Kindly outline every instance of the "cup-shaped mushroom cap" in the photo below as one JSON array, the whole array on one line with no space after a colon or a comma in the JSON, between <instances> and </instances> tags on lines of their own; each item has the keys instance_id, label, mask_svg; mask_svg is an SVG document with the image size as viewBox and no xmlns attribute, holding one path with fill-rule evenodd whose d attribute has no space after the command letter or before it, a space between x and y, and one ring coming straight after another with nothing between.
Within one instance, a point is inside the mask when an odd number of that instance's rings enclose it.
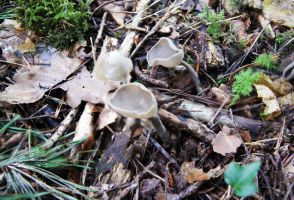
<instances>
[{"instance_id":1,"label":"cup-shaped mushroom cap","mask_svg":"<svg viewBox=\"0 0 294 200\"><path fill-rule=\"evenodd\" d=\"M124 83L125 83L129 82L130 78L130 72L131 72L133 68L133 64L131 59L123 55L121 52L117 51L110 51L112 52L105 53L100 55L97 60L96 64L94 68L94 72L97 78L104 81L110 81L108 80L116 81L120 81Z\"/></svg>"},{"instance_id":2,"label":"cup-shaped mushroom cap","mask_svg":"<svg viewBox=\"0 0 294 200\"><path fill-rule=\"evenodd\" d=\"M184 51L180 49L176 47L176 46L171 39L164 37L163 37L148 51L147 56L147 61L149 66L152 66L161 65L165 67L170 68L174 67L180 64L184 57Z\"/></svg>"},{"instance_id":3,"label":"cup-shaped mushroom cap","mask_svg":"<svg viewBox=\"0 0 294 200\"><path fill-rule=\"evenodd\" d=\"M125 117L137 118L142 119L147 119L156 115L157 111L157 102L152 92L149 90L143 85L139 83L129 83L131 84L126 84L119 87L112 95L109 100L109 106L115 111Z\"/></svg>"}]
</instances>

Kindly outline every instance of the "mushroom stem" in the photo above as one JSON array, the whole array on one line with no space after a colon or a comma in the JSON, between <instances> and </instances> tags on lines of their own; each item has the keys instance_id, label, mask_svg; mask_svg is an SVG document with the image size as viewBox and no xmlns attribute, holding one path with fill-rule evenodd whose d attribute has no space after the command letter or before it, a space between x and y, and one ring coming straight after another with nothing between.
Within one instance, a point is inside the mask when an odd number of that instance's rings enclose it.
<instances>
[{"instance_id":1,"label":"mushroom stem","mask_svg":"<svg viewBox=\"0 0 294 200\"><path fill-rule=\"evenodd\" d=\"M286 80L290 80L294 78L294 62L290 63L283 71L283 76Z\"/></svg>"},{"instance_id":2,"label":"mushroom stem","mask_svg":"<svg viewBox=\"0 0 294 200\"><path fill-rule=\"evenodd\" d=\"M157 133L163 142L167 143L168 145L170 142L170 135L168 131L166 129L162 122L157 114L156 115L156 116L150 118L151 121Z\"/></svg>"},{"instance_id":3,"label":"mushroom stem","mask_svg":"<svg viewBox=\"0 0 294 200\"><path fill-rule=\"evenodd\" d=\"M199 95L203 95L203 90L201 86L200 80L198 74L193 68L191 65L186 62L182 60L181 64L183 64L188 71L189 71L191 75L197 91Z\"/></svg>"}]
</instances>

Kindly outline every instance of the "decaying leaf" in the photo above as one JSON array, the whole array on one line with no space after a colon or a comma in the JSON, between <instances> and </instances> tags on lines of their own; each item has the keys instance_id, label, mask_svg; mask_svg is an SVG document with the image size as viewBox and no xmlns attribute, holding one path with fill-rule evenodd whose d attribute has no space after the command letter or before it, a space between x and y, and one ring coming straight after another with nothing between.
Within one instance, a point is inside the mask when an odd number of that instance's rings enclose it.
<instances>
[{"instance_id":1,"label":"decaying leaf","mask_svg":"<svg viewBox=\"0 0 294 200\"><path fill-rule=\"evenodd\" d=\"M16 47L19 49L24 53L30 52L34 52L36 51L36 47L35 45L29 37L27 37L24 42L24 43L21 44Z\"/></svg>"},{"instance_id":2,"label":"decaying leaf","mask_svg":"<svg viewBox=\"0 0 294 200\"><path fill-rule=\"evenodd\" d=\"M195 164L192 160L192 162L185 162L181 165L180 172L185 178L187 182L191 184L192 183L198 182L200 181L207 180L209 179L207 175L203 171L202 169L196 168L195 169Z\"/></svg>"},{"instance_id":3,"label":"decaying leaf","mask_svg":"<svg viewBox=\"0 0 294 200\"><path fill-rule=\"evenodd\" d=\"M278 100L281 107L288 106L286 105L290 106L294 106L294 92L292 92L284 96L279 98Z\"/></svg>"},{"instance_id":4,"label":"decaying leaf","mask_svg":"<svg viewBox=\"0 0 294 200\"><path fill-rule=\"evenodd\" d=\"M124 24L124 20L126 16L125 10L124 7L124 1L113 1L109 2L104 0L97 0L97 1L100 6L103 5L102 8L103 8L110 13L113 18L116 22L117 24L122 25Z\"/></svg>"},{"instance_id":5,"label":"decaying leaf","mask_svg":"<svg viewBox=\"0 0 294 200\"><path fill-rule=\"evenodd\" d=\"M115 121L119 115L111 109L108 107L104 107L103 111L100 113L98 121L98 128L99 130L102 129L108 125L114 122L115 122Z\"/></svg>"},{"instance_id":6,"label":"decaying leaf","mask_svg":"<svg viewBox=\"0 0 294 200\"><path fill-rule=\"evenodd\" d=\"M213 150L215 152L223 155L224 156L228 153L236 153L237 148L242 144L242 142L241 138L237 135L231 133L231 128L224 126L222 131L219 132L212 142Z\"/></svg>"},{"instance_id":7,"label":"decaying leaf","mask_svg":"<svg viewBox=\"0 0 294 200\"><path fill-rule=\"evenodd\" d=\"M282 78L275 79L273 82L273 86L274 90L279 96L283 96L289 93L294 90L294 88L292 84L288 81L281 77Z\"/></svg>"},{"instance_id":8,"label":"decaying leaf","mask_svg":"<svg viewBox=\"0 0 294 200\"><path fill-rule=\"evenodd\" d=\"M232 97L229 87L223 84L221 84L218 88L216 87L211 88L211 91L210 91L212 94L216 99L219 103L224 103L226 105L230 103L231 101L231 95Z\"/></svg>"},{"instance_id":9,"label":"decaying leaf","mask_svg":"<svg viewBox=\"0 0 294 200\"><path fill-rule=\"evenodd\" d=\"M181 166L180 170L180 174L185 177L185 180L190 184L197 182L198 182L211 179L214 178L216 178L222 175L224 171L225 170L220 167L217 167L209 170L209 171L205 173L203 170L204 169L195 168L195 162L193 161L191 162L184 162Z\"/></svg>"},{"instance_id":10,"label":"decaying leaf","mask_svg":"<svg viewBox=\"0 0 294 200\"><path fill-rule=\"evenodd\" d=\"M265 0L263 3L263 11L265 18L269 19L269 20L279 24L293 28L294 26L294 17L293 12L294 14L294 8L293 1L291 0L280 1L274 0Z\"/></svg>"},{"instance_id":11,"label":"decaying leaf","mask_svg":"<svg viewBox=\"0 0 294 200\"><path fill-rule=\"evenodd\" d=\"M253 85L255 86L258 96L258 97L262 98L263 103L265 104L265 108L263 112L264 119L267 120L273 119L275 117L279 116L281 113L280 107L277 99L275 95L267 86L256 84Z\"/></svg>"},{"instance_id":12,"label":"decaying leaf","mask_svg":"<svg viewBox=\"0 0 294 200\"><path fill-rule=\"evenodd\" d=\"M283 96L291 92L294 88L292 84L288 81L283 78L282 77L277 79L273 80L268 76L264 74L263 74L256 83L262 85L266 86L273 91L276 95L281 96Z\"/></svg>"},{"instance_id":13,"label":"decaying leaf","mask_svg":"<svg viewBox=\"0 0 294 200\"><path fill-rule=\"evenodd\" d=\"M275 38L275 34L269 20L264 18L264 16L263 15L259 15L258 18L258 20L261 25L265 30L264 31L266 35L270 38Z\"/></svg>"},{"instance_id":14,"label":"decaying leaf","mask_svg":"<svg viewBox=\"0 0 294 200\"><path fill-rule=\"evenodd\" d=\"M19 24L14 20L11 20L7 19L1 24L0 25L0 48L2 51L2 55L7 61L12 62L20 62L22 58L21 56L23 52L25 44L25 41L28 36L26 32L22 29L19 28ZM32 47L32 44L28 45ZM28 43L28 38L27 41Z\"/></svg>"},{"instance_id":15,"label":"decaying leaf","mask_svg":"<svg viewBox=\"0 0 294 200\"><path fill-rule=\"evenodd\" d=\"M97 79L91 75L89 71L85 68L83 68L81 72L73 79L65 83L60 85L60 88L66 91L67 91L66 100L69 105L74 108L78 106L81 102L82 101L86 101L93 104L102 103L106 102L107 96L108 98L109 91L113 90L119 86L119 82L105 82Z\"/></svg>"},{"instance_id":16,"label":"decaying leaf","mask_svg":"<svg viewBox=\"0 0 294 200\"><path fill-rule=\"evenodd\" d=\"M76 70L81 63L80 59L74 58L69 58L65 53L61 52L57 52L50 56L50 65L31 65L30 68L23 67L12 77L16 84L9 85L4 91L0 93L0 101L6 102L12 104L28 103L32 103L40 99L44 94L47 91L52 87L65 79L72 73Z\"/></svg>"}]
</instances>

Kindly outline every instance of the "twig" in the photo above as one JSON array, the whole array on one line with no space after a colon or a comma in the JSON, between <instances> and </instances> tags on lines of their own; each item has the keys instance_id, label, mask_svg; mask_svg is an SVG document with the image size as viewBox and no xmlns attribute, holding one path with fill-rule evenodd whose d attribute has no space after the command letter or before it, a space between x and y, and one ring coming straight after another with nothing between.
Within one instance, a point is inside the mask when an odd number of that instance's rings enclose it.
<instances>
[{"instance_id":1,"label":"twig","mask_svg":"<svg viewBox=\"0 0 294 200\"><path fill-rule=\"evenodd\" d=\"M165 82L160 80L154 79L147 75L142 73L137 65L136 67L135 65L134 70L134 71L138 78L145 82L149 83L154 86L165 88L167 88L170 86Z\"/></svg>"},{"instance_id":2,"label":"twig","mask_svg":"<svg viewBox=\"0 0 294 200\"><path fill-rule=\"evenodd\" d=\"M158 22L155 25L145 36L138 44L134 50L132 52L130 56L131 57L133 57L145 41L158 30L161 25L173 14L173 9L177 6L179 5L177 5L171 4L167 9L166 13L164 14L162 18L160 18Z\"/></svg>"},{"instance_id":3,"label":"twig","mask_svg":"<svg viewBox=\"0 0 294 200\"><path fill-rule=\"evenodd\" d=\"M56 141L60 138L71 123L73 119L77 113L77 109L72 109L68 114L64 120L62 121L60 125L56 131L43 146L46 150L47 149L51 148Z\"/></svg>"},{"instance_id":4,"label":"twig","mask_svg":"<svg viewBox=\"0 0 294 200\"><path fill-rule=\"evenodd\" d=\"M150 137L149 138L150 144L151 144L156 147L159 152L170 162L168 163L172 163L176 165L175 166L178 168L176 169L180 169L180 167L176 160L175 159L171 157L171 155L167 152L165 150L154 138Z\"/></svg>"},{"instance_id":5,"label":"twig","mask_svg":"<svg viewBox=\"0 0 294 200\"><path fill-rule=\"evenodd\" d=\"M129 27L138 27L139 24L142 20L142 18L146 9L148 5L151 0L140 0L137 5L136 9L137 13L133 19L133 20L129 25ZM135 31L129 30L126 35L124 40L121 45L120 50L123 54L127 56L129 55L131 50L134 43L134 40L136 33Z\"/></svg>"},{"instance_id":6,"label":"twig","mask_svg":"<svg viewBox=\"0 0 294 200\"><path fill-rule=\"evenodd\" d=\"M226 74L235 70L236 70L236 68L243 63L253 48L254 46L257 42L261 35L264 31L266 27L267 27L269 23L267 24L266 24L260 32L256 39L255 40L251 45L250 47L243 57L241 57L241 60L236 61L230 66L226 72Z\"/></svg>"},{"instance_id":7,"label":"twig","mask_svg":"<svg viewBox=\"0 0 294 200\"><path fill-rule=\"evenodd\" d=\"M106 20L107 14L107 13L106 11L103 15L100 25L100 27L97 34L96 38L94 42L93 49L92 47L93 54L94 58L93 56L94 62L96 62L96 51L99 41L100 40L102 39L102 35L104 28Z\"/></svg>"},{"instance_id":8,"label":"twig","mask_svg":"<svg viewBox=\"0 0 294 200\"><path fill-rule=\"evenodd\" d=\"M193 136L194 136L203 140L209 143L211 143L216 134L205 125L199 122L188 118L184 120L186 121L181 121L177 116L163 109L159 109L158 113L161 119L172 126L178 128L178 129L183 131L187 131L193 134Z\"/></svg>"}]
</instances>

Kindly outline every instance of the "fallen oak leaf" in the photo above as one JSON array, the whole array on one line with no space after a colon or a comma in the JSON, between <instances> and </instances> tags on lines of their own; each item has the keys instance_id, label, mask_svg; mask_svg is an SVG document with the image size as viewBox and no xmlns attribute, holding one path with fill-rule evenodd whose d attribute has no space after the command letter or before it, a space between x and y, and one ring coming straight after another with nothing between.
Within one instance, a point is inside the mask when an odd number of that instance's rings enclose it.
<instances>
[{"instance_id":1,"label":"fallen oak leaf","mask_svg":"<svg viewBox=\"0 0 294 200\"><path fill-rule=\"evenodd\" d=\"M236 153L237 148L242 144L242 140L238 135L232 134L231 133L231 128L224 126L222 131L219 132L212 142L213 151L217 153L221 154L224 156L228 153Z\"/></svg>"},{"instance_id":2,"label":"fallen oak leaf","mask_svg":"<svg viewBox=\"0 0 294 200\"><path fill-rule=\"evenodd\" d=\"M46 91L47 91L57 84L65 79L72 73L76 70L81 63L81 60L74 58L70 58L63 52L57 52L50 56L50 65L31 65L31 68L23 67L12 77L15 83L10 85L6 87L4 91L0 93L0 101L12 104L28 103L32 103L42 98Z\"/></svg>"},{"instance_id":3,"label":"fallen oak leaf","mask_svg":"<svg viewBox=\"0 0 294 200\"><path fill-rule=\"evenodd\" d=\"M105 103L108 97L108 95L110 91L115 89L119 86L119 82L111 81L106 82L95 78L86 68L83 68L81 72L73 79L59 86L62 90L67 91L66 97L66 101L71 107L76 108L81 102L82 101L86 101L93 104L101 103Z\"/></svg>"}]
</instances>

